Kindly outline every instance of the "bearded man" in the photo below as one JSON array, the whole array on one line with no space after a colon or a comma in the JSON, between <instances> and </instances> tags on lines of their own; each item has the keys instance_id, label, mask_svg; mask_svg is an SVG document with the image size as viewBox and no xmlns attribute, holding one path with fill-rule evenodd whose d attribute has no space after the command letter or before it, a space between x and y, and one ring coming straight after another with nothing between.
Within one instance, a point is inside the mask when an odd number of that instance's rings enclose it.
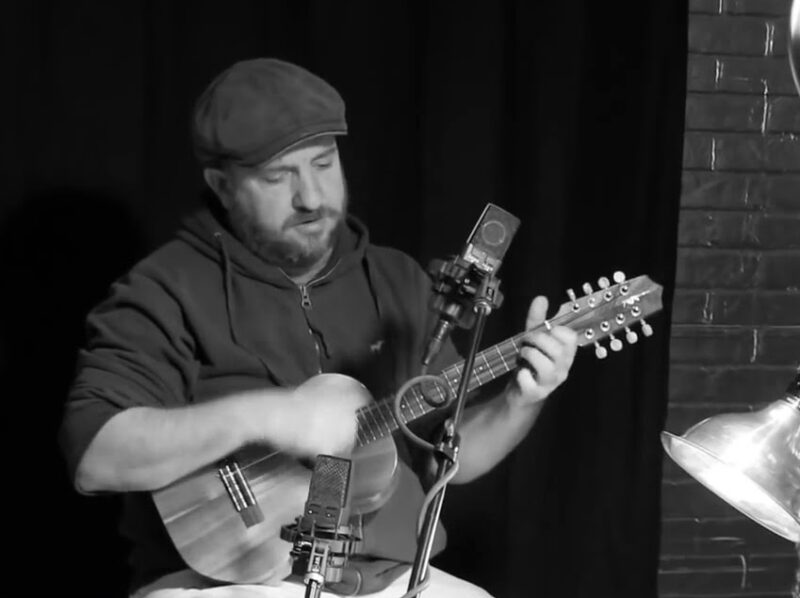
<instances>
[{"instance_id":1,"label":"bearded man","mask_svg":"<svg viewBox=\"0 0 800 598\"><path fill-rule=\"evenodd\" d=\"M301 596L304 588L290 573L288 543L283 561L266 569L256 583L222 585L187 567L153 503L153 493L246 447L266 446L304 460L321 454L352 456L358 425L357 410L371 400L357 389L366 388L372 397L386 397L419 372L423 351L435 321L428 307L432 284L415 260L397 250L371 244L365 226L347 213L347 191L336 139L347 132L344 103L335 88L303 68L275 59L256 59L236 63L213 80L195 105L193 143L213 200L185 221L175 238L144 259L112 286L109 297L89 314L87 339L65 410L60 439L76 488L85 494L114 492L126 494L122 532L131 542L132 594L139 598L254 596ZM500 462L530 430L546 397L566 378L575 354L576 336L571 330L557 326L527 333L519 364L503 392L465 410L456 483L472 481ZM408 582L416 515L424 494L419 480L420 462L399 438L401 470L399 487L377 515L362 518L365 552L352 560L357 582L349 591L386 596L403 595ZM435 596L487 596L482 589L432 567L428 594ZM532 302L525 329L534 329L545 317L548 302L541 296ZM430 372L459 357L448 341ZM278 505L260 504L265 514ZM438 534L437 551L443 549L443 534Z\"/></svg>"}]
</instances>

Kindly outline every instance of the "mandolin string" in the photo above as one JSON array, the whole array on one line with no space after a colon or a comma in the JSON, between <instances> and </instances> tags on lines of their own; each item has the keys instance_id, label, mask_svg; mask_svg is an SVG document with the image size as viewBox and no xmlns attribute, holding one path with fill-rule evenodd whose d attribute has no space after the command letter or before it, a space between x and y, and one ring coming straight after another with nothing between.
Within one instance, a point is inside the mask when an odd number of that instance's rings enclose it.
<instances>
[{"instance_id":1,"label":"mandolin string","mask_svg":"<svg viewBox=\"0 0 800 598\"><path fill-rule=\"evenodd\" d=\"M523 337L530 331L524 331L480 352L476 356L471 378L467 388L469 393L515 368ZM392 405L395 397L391 396L361 408L357 410L357 431L356 446L360 447L386 437L399 428ZM465 361L462 361L444 369L440 374L454 396ZM415 387L409 391L413 396L420 414L415 414L413 408L409 408L413 417L404 419L405 423L412 422L436 409L425 401L421 393ZM568 311L540 325L532 330L537 330L555 325L566 326L587 313ZM273 451L239 467L244 470L276 455L282 451ZM650 291L646 290L641 293L627 293L625 301L637 302ZM591 311L618 305L609 300L605 300ZM641 315L633 319L631 323L648 315L642 310ZM604 294L625 283L621 283L601 292ZM480 379L485 373L490 376L488 380ZM374 424L369 423L368 415L372 417ZM382 425L375 412L381 415ZM564 303L559 309L572 304ZM437 392L442 399L441 391L437 388ZM609 331L603 334L608 335L614 331ZM408 398L403 398L408 406ZM595 340L604 338L598 335Z\"/></svg>"},{"instance_id":2,"label":"mandolin string","mask_svg":"<svg viewBox=\"0 0 800 598\"><path fill-rule=\"evenodd\" d=\"M525 333L521 333L481 352L476 357L476 363L479 357L482 363L473 368L473 375L468 388L468 393L506 373L515 365L520 343ZM386 437L399 428L392 407L393 396L361 408L357 410L357 437L356 446L360 447ZM436 409L427 403L415 387L409 391L414 395L418 415L411 409L413 417L404 419L406 423L416 420ZM464 361L444 369L441 375L455 396L456 386L460 379ZM280 451L274 451L239 466L243 471L277 455ZM383 424L380 425L376 412L382 414ZM487 374L491 377L487 381L480 378ZM387 414L392 420L386 420ZM369 415L374 423L369 422ZM437 389L441 397L441 391Z\"/></svg>"},{"instance_id":3,"label":"mandolin string","mask_svg":"<svg viewBox=\"0 0 800 598\"><path fill-rule=\"evenodd\" d=\"M468 392L512 370L516 365L522 339L527 334L527 330L477 354L471 380L468 387ZM364 417L364 428L358 428L358 446L386 437L399 428L393 408L393 396L361 408L364 413L372 415L374 426ZM638 302L648 291L641 293L630 293L631 285L628 280L628 291L624 294L615 295L616 290L622 283L595 293L596 296L603 295L601 302L588 313L619 305L611 300L625 295L625 301ZM415 420L436 408L427 404L418 388L411 388L410 392L421 412L418 416L414 411L412 404L406 395L405 402L412 417L404 419L404 423ZM441 376L452 393L456 394L455 386L460 378L464 361L443 370ZM588 312L571 310L556 316L548 322L550 326L567 325L581 317L585 316ZM621 323L613 329L597 335L593 340L599 340L621 328ZM440 401L444 399L440 388L436 386L436 393ZM641 315L632 319L627 326L645 316ZM578 341L582 346L590 342L588 338L582 342ZM544 323L537 327L537 330L548 326ZM560 309L574 304L564 303ZM489 380L481 379L485 375L489 375ZM380 415L381 419L376 416L375 411Z\"/></svg>"},{"instance_id":4,"label":"mandolin string","mask_svg":"<svg viewBox=\"0 0 800 598\"><path fill-rule=\"evenodd\" d=\"M520 342L525 333L521 333L481 352L476 357L476 363L468 388L469 392L508 372L516 366ZM368 419L363 419L366 430L359 430L359 442L365 444L388 436L399 427L394 412L393 405L394 397L390 397L359 409L359 412L371 415L375 425L370 424ZM405 424L431 412L436 408L426 402L421 391L414 387L408 390L414 400L410 402L407 394L404 400L412 417L404 417ZM462 362L444 370L440 375L452 394L456 395L456 386L459 381L464 363ZM439 400L443 401L445 397L438 385L435 390ZM416 411L412 406L416 405Z\"/></svg>"}]
</instances>

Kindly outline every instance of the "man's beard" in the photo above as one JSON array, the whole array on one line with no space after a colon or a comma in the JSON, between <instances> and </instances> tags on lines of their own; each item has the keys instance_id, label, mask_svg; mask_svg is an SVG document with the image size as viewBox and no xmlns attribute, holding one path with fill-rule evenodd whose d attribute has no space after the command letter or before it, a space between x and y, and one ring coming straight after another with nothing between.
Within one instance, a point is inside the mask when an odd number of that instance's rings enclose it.
<instances>
[{"instance_id":1,"label":"man's beard","mask_svg":"<svg viewBox=\"0 0 800 598\"><path fill-rule=\"evenodd\" d=\"M346 214L347 202L346 197L341 212L326 206L312 212L296 212L283 226L280 233L265 230L235 204L229 210L229 221L234 233L247 248L266 262L294 273L300 273L315 266L333 246L340 227L344 225L344 218ZM328 230L321 236L311 236L303 239L287 238L284 233L296 224L319 218L326 218L335 222L335 226Z\"/></svg>"}]
</instances>

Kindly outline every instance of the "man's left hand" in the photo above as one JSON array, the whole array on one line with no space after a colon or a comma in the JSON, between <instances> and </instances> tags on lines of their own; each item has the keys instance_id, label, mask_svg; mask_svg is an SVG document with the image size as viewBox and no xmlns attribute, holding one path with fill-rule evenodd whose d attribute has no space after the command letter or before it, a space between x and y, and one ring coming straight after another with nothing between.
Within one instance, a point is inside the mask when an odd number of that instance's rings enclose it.
<instances>
[{"instance_id":1,"label":"man's left hand","mask_svg":"<svg viewBox=\"0 0 800 598\"><path fill-rule=\"evenodd\" d=\"M536 330L545 320L548 307L547 297L537 296L531 304L526 321L526 331L519 357L520 363L515 374L514 379L508 390L507 399L512 406L524 407L535 404L543 400L566 379L574 359L577 347L577 335L572 329L562 326L554 326L549 330L544 329Z\"/></svg>"}]
</instances>

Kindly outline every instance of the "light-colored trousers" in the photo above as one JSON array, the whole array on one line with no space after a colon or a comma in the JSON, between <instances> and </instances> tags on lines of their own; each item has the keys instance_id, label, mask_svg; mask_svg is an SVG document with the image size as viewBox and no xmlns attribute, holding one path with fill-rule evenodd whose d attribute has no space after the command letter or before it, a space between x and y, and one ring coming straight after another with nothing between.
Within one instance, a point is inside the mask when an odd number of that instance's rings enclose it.
<instances>
[{"instance_id":1,"label":"light-colored trousers","mask_svg":"<svg viewBox=\"0 0 800 598\"><path fill-rule=\"evenodd\" d=\"M131 598L305 598L306 587L301 583L290 581L283 581L274 586L258 585L236 585L209 587L205 580L190 570L183 570L163 577L137 591ZM430 585L420 594L421 598L493 598L487 592L479 587L433 567L429 567ZM362 595L374 598L399 598L406 593L411 571L407 571L384 589L379 592ZM334 595L323 591L323 596L330 597Z\"/></svg>"}]
</instances>

